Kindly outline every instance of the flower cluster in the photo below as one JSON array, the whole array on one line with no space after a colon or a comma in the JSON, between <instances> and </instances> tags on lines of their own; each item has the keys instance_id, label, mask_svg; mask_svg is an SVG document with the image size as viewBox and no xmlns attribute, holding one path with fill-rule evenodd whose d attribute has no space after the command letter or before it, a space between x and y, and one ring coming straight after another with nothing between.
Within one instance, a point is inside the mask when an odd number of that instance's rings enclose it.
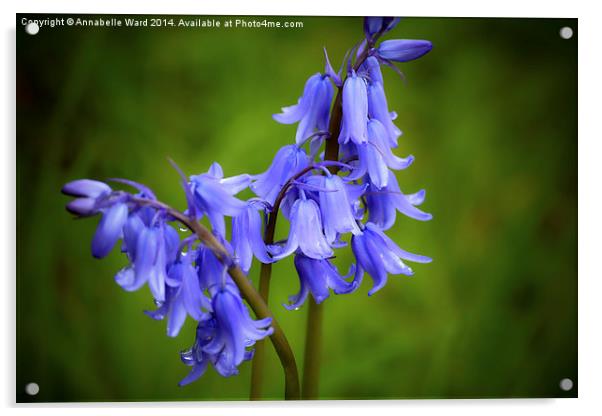
<instances>
[{"instance_id":1,"label":"flower cluster","mask_svg":"<svg viewBox=\"0 0 602 416\"><path fill-rule=\"evenodd\" d=\"M226 249L228 256L220 257L197 234L184 235L177 231L177 221L182 221L173 209L160 202L147 186L127 180L115 178L111 181L134 187L135 193L112 189L107 183L86 179L73 181L63 187L64 193L75 198L66 206L69 211L80 217L102 215L92 242L92 255L98 258L106 257L119 241L129 263L116 274L115 280L125 291L135 291L147 285L157 306L156 310L145 312L155 320L167 319L167 336L176 337L188 316L198 323L193 347L181 353L181 360L192 368L182 385L192 382L205 372L209 363L223 376L237 375L239 365L252 357L254 343L272 334L271 318L253 320L236 285L227 272L230 267L238 267L245 273L249 272L254 258L265 265L293 255L301 289L284 306L288 309L299 309L310 294L317 303L323 302L331 293L344 294L358 290L365 272L371 276L374 284L367 294L372 295L385 285L389 274L412 275L412 269L404 262L430 263L430 258L402 250L384 232L394 225L397 212L421 221L431 220L431 215L417 208L425 198L425 190L405 195L400 189L394 171L409 168L414 156L400 157L394 154L401 131L393 124L397 115L388 108L381 68L416 59L430 51L431 42L418 40L386 40L377 45L379 38L397 25L399 18L365 18L364 29L365 39L347 54L338 73L333 69L327 55L325 71L309 77L298 101L272 117L282 124L298 123L294 142L279 149L269 168L263 174L226 177L217 162L205 173L182 178L188 208L180 214L192 222L207 218L212 227L214 236ZM281 211L290 223L288 237L276 243L266 238L267 218ZM343 276L331 261L336 250L346 246L348 236L355 261ZM339 160L324 160L323 143L335 148ZM257 196L245 201L235 196L247 187Z\"/></svg>"}]
</instances>

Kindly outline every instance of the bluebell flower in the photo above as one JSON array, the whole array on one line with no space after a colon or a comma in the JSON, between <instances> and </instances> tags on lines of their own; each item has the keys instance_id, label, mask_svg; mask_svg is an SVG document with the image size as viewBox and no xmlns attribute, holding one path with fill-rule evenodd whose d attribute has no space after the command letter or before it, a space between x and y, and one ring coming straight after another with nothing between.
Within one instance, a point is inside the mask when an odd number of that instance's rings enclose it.
<instances>
[{"instance_id":1,"label":"bluebell flower","mask_svg":"<svg viewBox=\"0 0 602 416\"><path fill-rule=\"evenodd\" d=\"M83 179L70 182L64 185L61 191L65 194L76 198L68 203L66 207L69 212L81 217L94 215L98 213L98 203L104 198L110 195L112 190L108 185L102 182L88 179Z\"/></svg>"},{"instance_id":2,"label":"bluebell flower","mask_svg":"<svg viewBox=\"0 0 602 416\"><path fill-rule=\"evenodd\" d=\"M404 260L421 263L428 263L432 261L429 257L410 253L400 248L375 225L368 221L362 234L353 236L351 243L352 249L357 261L358 274L361 274L364 270L373 278L374 286L367 294L372 295L383 287L387 283L387 274L396 274L413 275L413 270L402 261Z\"/></svg>"},{"instance_id":3,"label":"bluebell flower","mask_svg":"<svg viewBox=\"0 0 602 416\"><path fill-rule=\"evenodd\" d=\"M62 187L62 192L67 195L76 197L76 199L70 202L67 206L67 210L79 216L89 216L101 213L102 217L98 225L93 238L91 246L92 255L97 258L102 258L108 255L114 246L121 237L123 227L127 219L129 210L124 196L118 196L113 197L112 190L109 186L102 182L85 179L72 181L66 184Z\"/></svg>"},{"instance_id":4,"label":"bluebell flower","mask_svg":"<svg viewBox=\"0 0 602 416\"><path fill-rule=\"evenodd\" d=\"M188 315L193 319L197 321L201 321L209 318L209 314L212 310L211 302L202 291L200 286L199 279L196 269L192 264L193 252L182 253L181 259L170 266L167 276L166 299L156 311L146 312L152 319L161 320L166 316L168 317L167 324L167 335L171 337L177 336Z\"/></svg>"},{"instance_id":5,"label":"bluebell flower","mask_svg":"<svg viewBox=\"0 0 602 416\"><path fill-rule=\"evenodd\" d=\"M366 83L364 79L353 71L346 80L343 87L342 104L342 109L343 113L342 118L341 131L338 139L339 143L344 144L350 140L357 144L365 143L367 139L368 104Z\"/></svg>"},{"instance_id":6,"label":"bluebell flower","mask_svg":"<svg viewBox=\"0 0 602 416\"><path fill-rule=\"evenodd\" d=\"M387 186L389 175L389 169L399 170L407 168L412 164L414 157L411 155L405 158L399 158L392 153L387 139L388 136L382 124L377 119L371 119L368 123L368 142L357 146L357 151L359 158L359 163L350 177L355 179L360 177L367 173L371 183L380 189Z\"/></svg>"},{"instance_id":7,"label":"bluebell flower","mask_svg":"<svg viewBox=\"0 0 602 416\"><path fill-rule=\"evenodd\" d=\"M357 289L359 281L350 281L345 280L355 273L355 265L351 266L346 276L341 276L336 268L329 260L323 259L312 259L300 253L295 255L294 262L300 281L300 289L297 294L289 297L290 304L282 305L289 310L295 310L301 307L310 292L314 300L319 304L330 296L330 288L336 294L345 294L350 293Z\"/></svg>"},{"instance_id":8,"label":"bluebell flower","mask_svg":"<svg viewBox=\"0 0 602 416\"><path fill-rule=\"evenodd\" d=\"M406 195L401 192L396 178L393 172L389 171L388 185L380 189L370 183L366 192L366 199L368 208L369 216L368 220L383 230L390 229L395 222L397 211L411 218L423 221L427 221L432 219L432 215L424 212L416 207L423 203L426 191L422 190L414 194Z\"/></svg>"},{"instance_id":9,"label":"bluebell flower","mask_svg":"<svg viewBox=\"0 0 602 416\"><path fill-rule=\"evenodd\" d=\"M327 242L331 244L335 241L338 233L344 233L351 232L355 234L361 233L354 216L352 209L352 199L349 198L347 189L342 179L338 176L328 173L325 175L314 175L307 178L306 183L315 186L319 190L319 204L324 232Z\"/></svg>"},{"instance_id":10,"label":"bluebell flower","mask_svg":"<svg viewBox=\"0 0 602 416\"><path fill-rule=\"evenodd\" d=\"M400 40L386 40L380 43L379 47L377 49L376 53L379 58L389 61L406 62L420 58L431 50L433 45L430 41L424 40Z\"/></svg>"},{"instance_id":11,"label":"bluebell flower","mask_svg":"<svg viewBox=\"0 0 602 416\"><path fill-rule=\"evenodd\" d=\"M211 249L201 244L197 249L196 262L196 267L198 272L200 285L202 290L207 290L212 298L221 287L227 284L235 284L227 272L227 266L217 258ZM215 236L226 249L230 256L233 256L233 248L225 239L214 232Z\"/></svg>"},{"instance_id":12,"label":"bluebell flower","mask_svg":"<svg viewBox=\"0 0 602 416\"><path fill-rule=\"evenodd\" d=\"M210 363L214 364L216 360L214 355L209 354L203 351L203 347L212 341L215 336L216 330L216 323L214 318L200 321L197 326L194 344L191 348L185 350L180 353L181 361L192 368L188 375L178 383L181 387L189 384L195 381L205 373L207 368Z\"/></svg>"},{"instance_id":13,"label":"bluebell flower","mask_svg":"<svg viewBox=\"0 0 602 416\"><path fill-rule=\"evenodd\" d=\"M399 128L393 122L395 113L389 111L379 64L376 58L370 56L364 64L370 80L367 88L368 96L368 112L370 118L378 120L384 127L388 134L389 147L396 147L398 143L398 137L402 134Z\"/></svg>"},{"instance_id":14,"label":"bluebell flower","mask_svg":"<svg viewBox=\"0 0 602 416\"><path fill-rule=\"evenodd\" d=\"M370 38L374 35L378 33L385 33L389 31L395 27L398 23L400 19L399 17L364 17L364 30L366 37Z\"/></svg>"},{"instance_id":15,"label":"bluebell flower","mask_svg":"<svg viewBox=\"0 0 602 416\"><path fill-rule=\"evenodd\" d=\"M297 145L302 145L306 140L310 136L316 131L326 131L328 127L330 108L333 96L333 87L327 75L316 73L306 81L303 94L299 99L297 104L292 106L282 108L282 113L272 115L277 122L285 124L299 123L296 134L296 141Z\"/></svg>"},{"instance_id":16,"label":"bluebell flower","mask_svg":"<svg viewBox=\"0 0 602 416\"><path fill-rule=\"evenodd\" d=\"M272 246L274 260L279 260L290 255L298 249L308 257L316 259L322 259L331 257L333 252L324 235L322 229L321 213L318 205L314 200L307 198L303 190L299 190L300 198L294 202L290 211L290 229L288 238L284 247Z\"/></svg>"},{"instance_id":17,"label":"bluebell flower","mask_svg":"<svg viewBox=\"0 0 602 416\"><path fill-rule=\"evenodd\" d=\"M309 160L305 150L296 145L288 145L281 148L276 154L271 165L266 172L256 176L254 181L250 187L256 195L273 205L277 196L284 185L290 178L305 168L309 166Z\"/></svg>"},{"instance_id":18,"label":"bluebell flower","mask_svg":"<svg viewBox=\"0 0 602 416\"><path fill-rule=\"evenodd\" d=\"M201 347L203 351L215 357L215 368L222 376L229 376L238 373L237 368L248 355L247 347L254 345L258 341L272 334L274 330L270 327L272 319L268 318L257 320L252 320L235 285L227 284L213 295L212 302L215 321L215 333L211 341Z\"/></svg>"},{"instance_id":19,"label":"bluebell flower","mask_svg":"<svg viewBox=\"0 0 602 416\"><path fill-rule=\"evenodd\" d=\"M248 273L251 266L253 255L262 263L270 263L273 261L270 256L263 240L263 231L261 214L259 210L263 212L261 203L256 200L249 200L246 207L240 214L232 219L232 246L237 263L245 273Z\"/></svg>"},{"instance_id":20,"label":"bluebell flower","mask_svg":"<svg viewBox=\"0 0 602 416\"><path fill-rule=\"evenodd\" d=\"M249 186L251 182L251 177L246 174L239 175L228 178L224 178L223 170L219 164L215 161L207 173L196 175L190 177L190 187L198 213L207 215L214 230L221 235L225 235L225 227L224 216L237 216L245 206L244 202L233 196Z\"/></svg>"},{"instance_id":21,"label":"bluebell flower","mask_svg":"<svg viewBox=\"0 0 602 416\"><path fill-rule=\"evenodd\" d=\"M126 290L135 291L147 282L156 302L162 302L166 301L165 290L165 283L167 279L168 266L174 261L179 243L179 237L176 231L171 227L162 222L155 225L139 227L141 224L136 224L138 235L130 237L127 230L128 237L127 241L135 241L135 250L131 252L134 256L133 267L127 267L121 270L115 278L117 283ZM138 221L133 220L127 224L131 226Z\"/></svg>"},{"instance_id":22,"label":"bluebell flower","mask_svg":"<svg viewBox=\"0 0 602 416\"><path fill-rule=\"evenodd\" d=\"M126 203L122 202L118 202L105 209L101 209L102 215L93 238L91 248L93 257L102 258L108 255L122 235L122 230L128 216L128 207Z\"/></svg>"}]
</instances>

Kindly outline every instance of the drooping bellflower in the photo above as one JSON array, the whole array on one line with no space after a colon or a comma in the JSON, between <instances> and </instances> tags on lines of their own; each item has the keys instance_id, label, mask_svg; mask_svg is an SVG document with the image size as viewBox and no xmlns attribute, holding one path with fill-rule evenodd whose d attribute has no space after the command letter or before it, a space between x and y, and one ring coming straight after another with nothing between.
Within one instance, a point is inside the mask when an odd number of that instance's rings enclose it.
<instances>
[{"instance_id":1,"label":"drooping bellflower","mask_svg":"<svg viewBox=\"0 0 602 416\"><path fill-rule=\"evenodd\" d=\"M274 204L276 198L285 184L290 178L304 169L309 165L309 159L304 149L296 145L288 145L283 147L277 152L271 165L266 172L256 176L254 181L250 187L253 192L261 198L271 204Z\"/></svg>"},{"instance_id":2,"label":"drooping bellflower","mask_svg":"<svg viewBox=\"0 0 602 416\"><path fill-rule=\"evenodd\" d=\"M371 276L374 282L373 288L367 294L372 295L382 288L387 283L387 274L403 274L409 276L413 274L413 270L402 261L404 260L421 263L427 263L432 261L429 257L413 254L401 249L375 225L368 221L362 234L358 235L352 237L351 246L357 261L358 273L365 271Z\"/></svg>"},{"instance_id":3,"label":"drooping bellflower","mask_svg":"<svg viewBox=\"0 0 602 416\"><path fill-rule=\"evenodd\" d=\"M228 216L233 217L238 215L245 206L245 203L233 196L249 186L251 182L251 176L246 174L225 178L221 167L216 161L206 173L190 177L190 186L196 207L201 214L207 215L215 231L221 235L225 235L225 227L224 216Z\"/></svg>"},{"instance_id":4,"label":"drooping bellflower","mask_svg":"<svg viewBox=\"0 0 602 416\"><path fill-rule=\"evenodd\" d=\"M251 266L253 255L263 263L270 263L273 261L263 240L263 234L261 213L264 207L260 200L250 200L240 214L232 218L232 246L236 260L244 272L248 273Z\"/></svg>"},{"instance_id":5,"label":"drooping bellflower","mask_svg":"<svg viewBox=\"0 0 602 416\"><path fill-rule=\"evenodd\" d=\"M432 215L421 210L416 206L421 205L425 198L425 191L422 190L414 194L405 195L401 192L396 178L393 172L389 171L388 185L380 189L370 183L366 191L366 199L369 216L368 220L383 230L391 228L395 222L397 211L411 218L422 221L428 221L432 219Z\"/></svg>"},{"instance_id":6,"label":"drooping bellflower","mask_svg":"<svg viewBox=\"0 0 602 416\"><path fill-rule=\"evenodd\" d=\"M304 191L300 189L299 193L300 197L294 203L291 209L290 216L290 232L286 244L282 247L276 246L272 246L274 260L279 260L290 255L298 249L308 257L316 259L324 259L332 256L333 252L324 235L322 229L322 221L319 206L314 200L307 198Z\"/></svg>"},{"instance_id":7,"label":"drooping bellflower","mask_svg":"<svg viewBox=\"0 0 602 416\"><path fill-rule=\"evenodd\" d=\"M310 293L318 305L330 296L330 288L336 294L345 294L353 292L357 289L359 282L354 280L350 282L346 280L355 273L355 265L351 266L347 276L341 276L336 268L329 260L323 259L313 259L300 253L296 253L294 261L300 282L300 289L297 294L289 297L290 304L284 304L285 308L292 310L300 308Z\"/></svg>"},{"instance_id":8,"label":"drooping bellflower","mask_svg":"<svg viewBox=\"0 0 602 416\"><path fill-rule=\"evenodd\" d=\"M328 127L330 108L333 95L333 87L327 75L316 73L306 81L303 94L299 99L297 104L292 106L282 108L282 113L274 114L273 117L277 122L284 124L290 124L299 122L296 134L296 144L301 145L315 132L325 132Z\"/></svg>"},{"instance_id":9,"label":"drooping bellflower","mask_svg":"<svg viewBox=\"0 0 602 416\"><path fill-rule=\"evenodd\" d=\"M368 104L366 81L353 70L346 80L343 87L342 104L343 115L342 118L341 131L338 139L339 143L344 144L351 140L356 144L360 144L364 143L368 140L367 136Z\"/></svg>"}]
</instances>

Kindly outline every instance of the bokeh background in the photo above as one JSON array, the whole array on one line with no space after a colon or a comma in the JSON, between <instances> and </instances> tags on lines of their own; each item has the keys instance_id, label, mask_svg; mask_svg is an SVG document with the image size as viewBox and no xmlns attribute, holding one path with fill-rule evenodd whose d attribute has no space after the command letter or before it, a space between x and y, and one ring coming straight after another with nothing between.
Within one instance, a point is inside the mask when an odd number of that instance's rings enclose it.
<instances>
[{"instance_id":1,"label":"bokeh background","mask_svg":"<svg viewBox=\"0 0 602 416\"><path fill-rule=\"evenodd\" d=\"M400 65L408 82L385 69L385 84L391 108L399 112L397 123L404 132L398 154L415 154L415 165L397 175L403 191L428 190L424 208L435 216L426 224L400 217L389 235L403 248L434 257L433 264L416 265L414 278L391 276L385 289L368 298L369 278L355 294L332 297L325 302L325 325L320 397L325 399L517 397L576 397L577 384L577 20L565 19L501 19L405 18L388 37L430 39L435 49L421 60ZM150 185L161 199L180 208L185 204L176 174L165 159L172 156L188 174L205 172L213 160L220 161L227 175L264 172L277 149L293 140L295 127L276 124L270 115L297 101L308 76L323 69L323 45L336 63L362 36L361 18L274 17L270 20L304 22L303 29L43 28L37 36L26 35L17 16L17 401L103 401L246 400L249 391L250 363L242 364L239 376L224 380L211 369L200 381L181 389L176 384L189 370L179 361L179 351L193 344L194 324L189 319L178 339L166 338L164 323L151 320L141 312L154 306L147 288L127 294L114 283L113 275L126 262L117 249L103 262L91 258L89 245L97 220L74 220L63 208L68 199L59 193L62 184L76 178L126 177ZM299 285L290 260L275 265L270 302L291 343L302 369L306 306L294 313L279 306ZM283 379L275 353L269 345L266 397L278 400L283 396ZM41 385L37 397L26 396L23 387L30 381ZM576 382L572 392L563 392L558 384L566 376ZM562 26L572 26L576 36L567 41L558 35ZM344 267L351 262L350 250L339 250L337 261ZM284 235L286 222L281 220L278 235ZM251 276L256 281L258 268L255 264Z\"/></svg>"}]
</instances>

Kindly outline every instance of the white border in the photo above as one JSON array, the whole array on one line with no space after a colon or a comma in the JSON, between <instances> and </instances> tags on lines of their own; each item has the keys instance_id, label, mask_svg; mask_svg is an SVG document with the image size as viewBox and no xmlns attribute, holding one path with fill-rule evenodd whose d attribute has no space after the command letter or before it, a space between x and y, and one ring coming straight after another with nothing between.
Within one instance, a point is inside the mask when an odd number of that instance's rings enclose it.
<instances>
[{"instance_id":1,"label":"white border","mask_svg":"<svg viewBox=\"0 0 602 416\"><path fill-rule=\"evenodd\" d=\"M602 235L601 218L597 211L602 205L602 173L600 167L600 107L602 67L600 53L602 43L600 34L601 18L593 1L547 1L533 2L510 0L495 2L461 0L401 2L374 0L367 2L335 1L328 3L321 1L285 2L274 0L264 0L259 2L223 0L211 2L172 0L155 4L109 0L90 2L59 0L28 0L14 5L1 2L3 29L1 79L5 96L0 102L0 125L5 132L1 151L0 172L4 203L0 204L0 229L2 233L0 261L6 271L1 274L2 333L4 339L0 344L0 368L4 373L0 379L0 406L8 408L6 414L31 414L36 409L48 415L78 415L84 413L104 416L110 408L112 415L129 415L133 412L149 415L182 414L186 415L241 414L281 415L284 411L288 416L331 412L335 406L347 415L363 415L376 406L378 414L401 414L492 415L539 413L548 415L589 414L602 409L601 326L602 283L599 262L601 244L597 237ZM434 401L332 402L282 404L276 402L259 404L239 403L190 403L114 404L29 406L14 406L15 297L15 106L15 12L42 13L162 13L203 14L376 15L514 17L578 17L579 63L579 399L549 400L440 400Z\"/></svg>"}]
</instances>

